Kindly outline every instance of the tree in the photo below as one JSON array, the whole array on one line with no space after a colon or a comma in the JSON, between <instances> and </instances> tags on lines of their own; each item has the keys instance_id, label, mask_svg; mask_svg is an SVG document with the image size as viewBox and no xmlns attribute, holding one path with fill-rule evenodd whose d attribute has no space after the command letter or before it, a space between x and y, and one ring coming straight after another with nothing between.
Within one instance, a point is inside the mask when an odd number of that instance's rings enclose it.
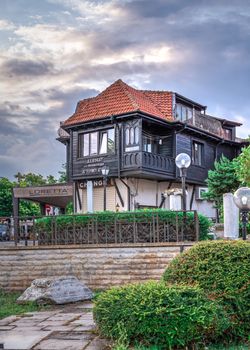
<instances>
[{"instance_id":1,"label":"tree","mask_svg":"<svg viewBox=\"0 0 250 350\"><path fill-rule=\"evenodd\" d=\"M59 181L52 175L48 175L47 177L43 177L43 175L31 173L23 174L19 172L14 176L17 181L12 182L6 178L0 178L0 216L6 217L11 216L13 211L12 200L12 189L17 186L22 187L37 186L49 184L54 184L60 182L66 182L66 166L64 163L62 166L62 170L59 171ZM19 216L36 216L41 214L40 207L39 205L33 202L24 200L20 200L19 211ZM68 213L72 213L72 204L70 203L66 209Z\"/></svg>"},{"instance_id":2,"label":"tree","mask_svg":"<svg viewBox=\"0 0 250 350\"><path fill-rule=\"evenodd\" d=\"M239 181L244 185L249 187L250 185L250 146L243 148L242 152L237 159L237 176Z\"/></svg>"},{"instance_id":3,"label":"tree","mask_svg":"<svg viewBox=\"0 0 250 350\"><path fill-rule=\"evenodd\" d=\"M11 181L6 178L0 178L0 217L8 217L12 215L12 190L14 186L14 185Z\"/></svg>"},{"instance_id":4,"label":"tree","mask_svg":"<svg viewBox=\"0 0 250 350\"><path fill-rule=\"evenodd\" d=\"M240 185L240 182L237 176L237 172L238 164L236 159L231 161L222 154L221 160L215 162L214 166L214 170L209 170L208 177L206 181L208 186L208 193L204 194L204 198L215 201L217 209L221 209L223 201L223 194L230 192L234 192Z\"/></svg>"},{"instance_id":5,"label":"tree","mask_svg":"<svg viewBox=\"0 0 250 350\"><path fill-rule=\"evenodd\" d=\"M62 169L57 173L60 175L58 181L59 183L63 183L67 182L67 177L66 168L66 164L62 164Z\"/></svg>"}]
</instances>

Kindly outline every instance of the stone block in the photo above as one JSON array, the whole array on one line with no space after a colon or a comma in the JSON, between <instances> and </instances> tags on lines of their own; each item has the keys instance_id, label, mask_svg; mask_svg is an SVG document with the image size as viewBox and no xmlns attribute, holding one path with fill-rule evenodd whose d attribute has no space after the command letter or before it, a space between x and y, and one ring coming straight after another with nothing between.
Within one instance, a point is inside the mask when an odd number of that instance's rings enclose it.
<instances>
[{"instance_id":1,"label":"stone block","mask_svg":"<svg viewBox=\"0 0 250 350\"><path fill-rule=\"evenodd\" d=\"M77 279L76 277L72 276L64 276L60 277L38 279L34 280L29 288L28 287L25 291L17 300L18 303L23 303L31 301L42 302L48 302L56 304L63 304L86 300L90 300L93 296L91 290Z\"/></svg>"}]
</instances>

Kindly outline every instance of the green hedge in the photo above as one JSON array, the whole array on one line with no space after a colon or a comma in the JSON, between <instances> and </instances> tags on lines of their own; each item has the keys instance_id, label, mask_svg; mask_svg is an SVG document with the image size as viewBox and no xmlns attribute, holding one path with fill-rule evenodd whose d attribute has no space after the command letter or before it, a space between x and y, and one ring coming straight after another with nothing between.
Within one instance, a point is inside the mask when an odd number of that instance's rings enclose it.
<instances>
[{"instance_id":1,"label":"green hedge","mask_svg":"<svg viewBox=\"0 0 250 350\"><path fill-rule=\"evenodd\" d=\"M183 283L191 285L197 284L201 288L208 294L210 298L216 299L223 305L230 316L233 323L231 334L235 336L246 337L250 332L250 243L241 241L216 241L214 242L203 242L196 245L186 252L173 260L167 268L163 276L163 280L168 283Z\"/></svg>"},{"instance_id":2,"label":"green hedge","mask_svg":"<svg viewBox=\"0 0 250 350\"><path fill-rule=\"evenodd\" d=\"M50 216L38 219L37 218L35 222L36 228L45 230L49 233L51 231L52 223L55 222L58 228L67 226L71 226L74 224L86 224L94 219L97 223L112 223L115 219L133 222L135 220L139 222L152 219L153 216L158 216L160 220L165 220L174 224L175 224L176 214L180 223L183 219L183 213L162 209L142 209L144 210L139 210L127 212L113 212L109 211L101 212L97 212L93 214L71 215L62 215L54 217ZM200 240L204 240L208 239L208 233L210 228L212 224L211 220L201 214L198 214L200 229ZM190 224L194 220L194 216L193 212L188 212L186 215L186 225Z\"/></svg>"},{"instance_id":3,"label":"green hedge","mask_svg":"<svg viewBox=\"0 0 250 350\"><path fill-rule=\"evenodd\" d=\"M203 344L207 341L214 340L220 337L229 328L230 324L228 319L223 309L216 302L209 300L203 292L198 287L180 286L167 286L163 283L149 282L144 284L130 285L118 288L113 288L99 295L95 301L94 312L94 317L100 333L104 336L112 338L117 341L121 340L127 344L140 343L147 346L155 345L163 349L171 349L174 347L180 347L189 346L192 344Z\"/></svg>"}]
</instances>

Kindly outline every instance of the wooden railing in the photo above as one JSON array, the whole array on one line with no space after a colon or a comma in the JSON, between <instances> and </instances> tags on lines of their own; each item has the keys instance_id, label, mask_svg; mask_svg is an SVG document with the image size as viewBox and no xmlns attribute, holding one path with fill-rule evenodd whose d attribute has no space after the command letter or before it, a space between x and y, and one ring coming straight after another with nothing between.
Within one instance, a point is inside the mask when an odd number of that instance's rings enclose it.
<instances>
[{"instance_id":1,"label":"wooden railing","mask_svg":"<svg viewBox=\"0 0 250 350\"><path fill-rule=\"evenodd\" d=\"M152 170L163 171L164 173L168 173L173 175L175 170L175 166L174 159L170 157L167 157L162 155L144 151L135 151L137 152L132 152L124 153L123 169L124 168L144 168Z\"/></svg>"},{"instance_id":2,"label":"wooden railing","mask_svg":"<svg viewBox=\"0 0 250 350\"><path fill-rule=\"evenodd\" d=\"M220 121L213 117L196 112L193 117L194 118L189 119L186 121L187 123L197 127L198 128L209 132L224 139L230 139L230 137L222 127L222 125Z\"/></svg>"}]
</instances>

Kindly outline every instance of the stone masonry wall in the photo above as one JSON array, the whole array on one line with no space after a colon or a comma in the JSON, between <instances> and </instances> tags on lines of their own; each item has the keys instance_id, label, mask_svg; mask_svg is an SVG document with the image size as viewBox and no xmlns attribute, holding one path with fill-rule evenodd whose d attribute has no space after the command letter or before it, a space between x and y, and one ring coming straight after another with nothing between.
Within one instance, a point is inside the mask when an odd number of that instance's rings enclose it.
<instances>
[{"instance_id":1,"label":"stone masonry wall","mask_svg":"<svg viewBox=\"0 0 250 350\"><path fill-rule=\"evenodd\" d=\"M29 286L32 280L39 278L66 275L74 275L87 284L90 288L97 289L103 289L111 286L154 279L159 280L167 264L184 249L188 249L191 245L169 244L164 244L158 245L138 245L122 247L118 246L100 247L82 247L76 246L72 247L34 247L0 248L1 261L0 278L0 289L9 290L23 290Z\"/></svg>"}]
</instances>

